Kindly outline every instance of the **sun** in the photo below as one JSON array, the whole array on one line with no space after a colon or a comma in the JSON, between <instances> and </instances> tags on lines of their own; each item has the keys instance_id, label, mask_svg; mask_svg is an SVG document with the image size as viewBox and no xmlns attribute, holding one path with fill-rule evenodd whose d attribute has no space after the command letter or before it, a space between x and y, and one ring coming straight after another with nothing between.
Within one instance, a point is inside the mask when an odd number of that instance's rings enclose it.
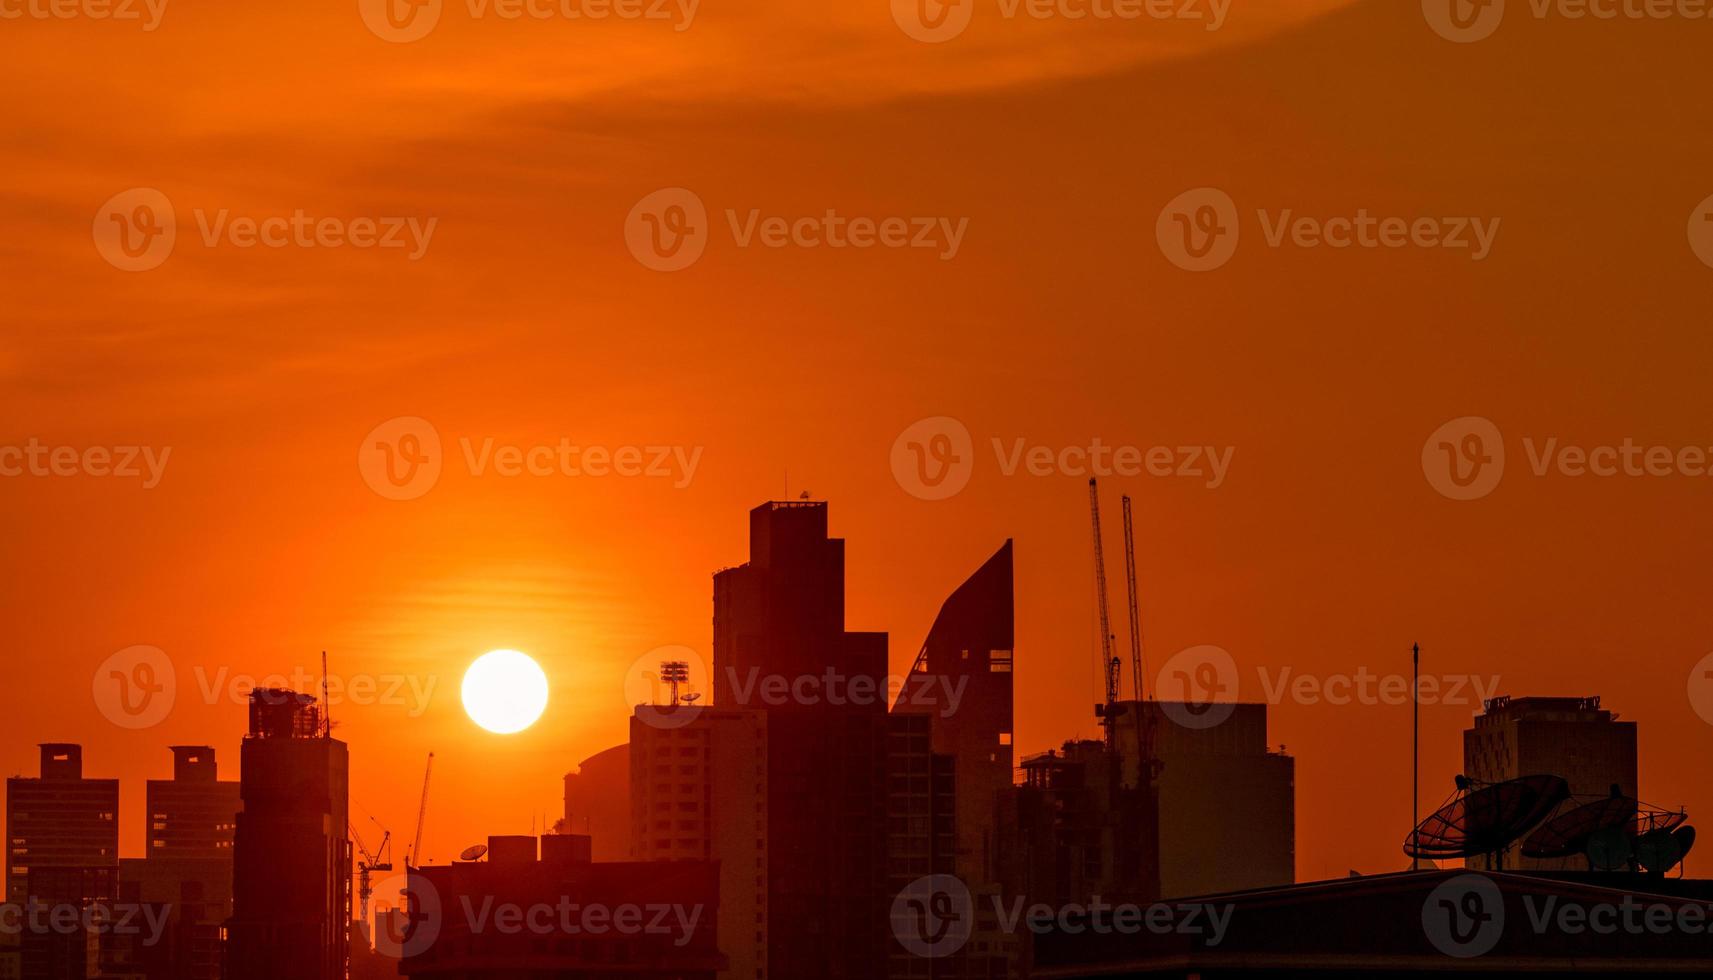
<instances>
[{"instance_id":1,"label":"sun","mask_svg":"<svg viewBox=\"0 0 1713 980\"><path fill-rule=\"evenodd\" d=\"M518 651L501 649L485 653L471 664L464 676L462 684L462 701L468 715L477 725L490 732L509 735L526 730L539 719L548 704L548 679L542 668L528 655Z\"/></svg>"}]
</instances>

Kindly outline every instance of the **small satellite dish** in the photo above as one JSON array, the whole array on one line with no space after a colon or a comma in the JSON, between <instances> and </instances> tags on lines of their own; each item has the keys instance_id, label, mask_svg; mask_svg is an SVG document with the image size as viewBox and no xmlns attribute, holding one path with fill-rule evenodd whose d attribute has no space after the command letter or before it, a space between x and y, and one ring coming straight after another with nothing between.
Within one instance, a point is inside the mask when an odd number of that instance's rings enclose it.
<instances>
[{"instance_id":1,"label":"small satellite dish","mask_svg":"<svg viewBox=\"0 0 1713 980\"><path fill-rule=\"evenodd\" d=\"M1591 870L1604 871L1615 871L1628 869L1635 854L1635 839L1625 828L1615 827L1597 831L1588 838L1585 851Z\"/></svg>"},{"instance_id":2,"label":"small satellite dish","mask_svg":"<svg viewBox=\"0 0 1713 980\"><path fill-rule=\"evenodd\" d=\"M1651 873L1662 874L1669 869L1676 866L1681 859L1681 844L1671 831L1655 830L1638 837L1635 843L1635 855L1637 863Z\"/></svg>"},{"instance_id":3,"label":"small satellite dish","mask_svg":"<svg viewBox=\"0 0 1713 980\"><path fill-rule=\"evenodd\" d=\"M1672 831L1658 829L1650 831L1637 838L1635 846L1635 856L1637 863L1652 874L1662 876L1680 864L1696 840L1694 827L1684 826Z\"/></svg>"},{"instance_id":4,"label":"small satellite dish","mask_svg":"<svg viewBox=\"0 0 1713 980\"><path fill-rule=\"evenodd\" d=\"M690 704L700 699L700 693L690 693L681 696L680 700L686 704Z\"/></svg>"},{"instance_id":5,"label":"small satellite dish","mask_svg":"<svg viewBox=\"0 0 1713 980\"><path fill-rule=\"evenodd\" d=\"M487 845L483 844L479 844L466 848L460 855L460 861L469 862L478 861L487 854L489 849Z\"/></svg>"}]
</instances>

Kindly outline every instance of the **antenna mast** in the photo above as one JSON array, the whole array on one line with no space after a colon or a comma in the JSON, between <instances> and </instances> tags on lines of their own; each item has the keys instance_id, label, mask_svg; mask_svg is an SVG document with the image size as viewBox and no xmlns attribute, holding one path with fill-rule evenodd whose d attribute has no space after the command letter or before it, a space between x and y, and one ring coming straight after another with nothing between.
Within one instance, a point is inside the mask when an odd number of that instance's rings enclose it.
<instances>
[{"instance_id":1,"label":"antenna mast","mask_svg":"<svg viewBox=\"0 0 1713 980\"><path fill-rule=\"evenodd\" d=\"M1115 721L1112 708L1118 697L1120 662L1114 652L1114 637L1111 630L1097 481L1092 477L1089 482L1089 489L1100 635L1101 661L1105 687L1105 700L1101 714L1109 746L1115 741Z\"/></svg>"},{"instance_id":2,"label":"antenna mast","mask_svg":"<svg viewBox=\"0 0 1713 980\"><path fill-rule=\"evenodd\" d=\"M322 715L324 731L322 737L331 739L332 724L330 702L328 691L327 653L324 649L321 653L322 669L321 687L322 691Z\"/></svg>"}]
</instances>

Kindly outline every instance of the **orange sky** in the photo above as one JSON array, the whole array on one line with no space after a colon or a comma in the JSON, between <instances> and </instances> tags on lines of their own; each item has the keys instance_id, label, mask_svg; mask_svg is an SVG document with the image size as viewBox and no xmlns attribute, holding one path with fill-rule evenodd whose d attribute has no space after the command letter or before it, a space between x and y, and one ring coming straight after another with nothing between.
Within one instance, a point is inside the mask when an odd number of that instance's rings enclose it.
<instances>
[{"instance_id":1,"label":"orange sky","mask_svg":"<svg viewBox=\"0 0 1713 980\"><path fill-rule=\"evenodd\" d=\"M335 707L354 759L354 802L408 838L426 753L437 752L427 857L557 814L563 772L625 736L625 673L657 646L709 647L712 571L746 559L746 509L790 487L824 496L849 547L849 627L891 631L894 668L905 670L944 596L1007 536L1017 539L1019 748L1029 753L1096 730L1085 484L1079 475L1003 476L990 444L1232 447L1225 482L1117 476L1104 482L1111 530L1120 492L1136 497L1150 663L1203 643L1231 650L1248 700L1262 697L1257 669L1325 677L1405 671L1416 639L1433 674L1496 676L1508 694L1594 694L1641 727L1643 797L1667 806L1713 807L1702 760L1713 739L1685 685L1709 646L1706 478L1535 478L1522 442L1713 446L1705 321L1713 275L1685 242L1685 221L1712 190L1703 25L1679 21L1575 21L1514 11L1492 39L1460 46L1433 34L1415 2L1240 0L1218 32L1194 23L1006 20L982 3L965 35L941 45L910 40L881 0L823 5L707 0L691 25L478 19L456 2L422 41L387 44L351 8L168 4L157 31L115 21L18 19L0 24L4 334L0 355L0 445L171 447L161 483L94 477L0 477L11 681L0 689L0 769L32 772L35 741L82 741L91 775L124 775L124 851L142 849L142 779L171 771L166 744L212 742L235 778L242 707L200 691L208 678L314 669L325 647L339 676L414 679L429 703ZM1409 815L1409 708L1286 702L1274 707L1271 739L1297 756L1299 877L1397 869ZM1503 222L1490 256L1449 251L1270 247L1257 210L1300 215L1470 216ZM725 213L925 217L968 221L956 258L919 251L737 247ZM472 476L457 445L666 445L702 451L693 480ZM205 246L196 218L409 216L436 222L428 250ZM531 651L555 682L548 715L525 735L491 737L465 719L455 692L468 660L496 646ZM107 722L90 696L96 666L133 643L165 649L180 673L177 707L158 727L129 733ZM668 186L694 190L716 226L702 260L670 275L641 267L625 247L624 221L639 198ZM1165 203L1198 186L1224 189L1241 209L1242 244L1224 268L1193 275L1167 261L1151 232ZM394 502L369 491L356 464L366 433L401 415L429 419L446 444L446 472L427 496ZM1459 416L1488 417L1505 433L1510 468L1491 497L1454 503L1423 479L1422 441ZM980 460L967 490L944 502L917 500L895 482L888 455L900 431L929 415L960 419ZM115 270L92 244L92 218L115 193L153 187L173 201L180 229L172 258L149 272ZM1424 710L1423 803L1446 795L1472 705ZM1122 600L1117 534L1108 537L1115 598Z\"/></svg>"}]
</instances>

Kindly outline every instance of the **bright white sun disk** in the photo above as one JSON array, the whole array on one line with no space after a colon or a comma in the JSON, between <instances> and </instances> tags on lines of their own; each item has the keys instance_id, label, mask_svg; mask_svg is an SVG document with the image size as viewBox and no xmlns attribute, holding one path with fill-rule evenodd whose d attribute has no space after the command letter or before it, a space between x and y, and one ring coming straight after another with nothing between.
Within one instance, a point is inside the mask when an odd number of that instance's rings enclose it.
<instances>
[{"instance_id":1,"label":"bright white sun disk","mask_svg":"<svg viewBox=\"0 0 1713 980\"><path fill-rule=\"evenodd\" d=\"M548 680L542 668L528 655L514 650L493 650L479 657L467 670L462 683L462 701L471 720L488 731L498 734L512 734L523 731L536 722L545 710L548 700Z\"/></svg>"}]
</instances>

